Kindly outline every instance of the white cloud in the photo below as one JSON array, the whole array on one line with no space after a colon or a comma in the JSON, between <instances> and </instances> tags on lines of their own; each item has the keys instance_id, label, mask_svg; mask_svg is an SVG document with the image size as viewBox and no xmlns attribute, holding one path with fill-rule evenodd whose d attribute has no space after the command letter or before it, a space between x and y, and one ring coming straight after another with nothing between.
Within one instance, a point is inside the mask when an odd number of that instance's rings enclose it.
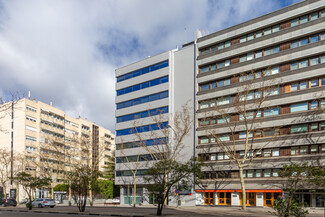
<instances>
[{"instance_id":1,"label":"white cloud","mask_svg":"<svg viewBox=\"0 0 325 217\"><path fill-rule=\"evenodd\" d=\"M206 29L211 33L276 9L280 7L280 2L276 1L244 0L211 1L203 0L126 0L112 1L98 0L94 1L38 0L16 0L0 1L0 90L26 92L30 89L33 97L45 102L53 101L54 105L66 111L71 115L76 116L80 111L82 116L114 131L115 69L151 55L171 49L185 42L193 40L193 36L196 29Z\"/></svg>"}]
</instances>

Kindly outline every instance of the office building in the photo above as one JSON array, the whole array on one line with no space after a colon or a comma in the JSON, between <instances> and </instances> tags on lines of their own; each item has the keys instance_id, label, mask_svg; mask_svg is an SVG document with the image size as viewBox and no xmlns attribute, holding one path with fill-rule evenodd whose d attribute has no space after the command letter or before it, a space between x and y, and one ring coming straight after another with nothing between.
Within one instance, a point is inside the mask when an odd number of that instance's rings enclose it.
<instances>
[{"instance_id":1,"label":"office building","mask_svg":"<svg viewBox=\"0 0 325 217\"><path fill-rule=\"evenodd\" d=\"M257 157L249 167L244 168L247 198L245 202L248 206L272 206L279 195L283 194L281 186L282 180L279 176L280 169L286 164L306 162L317 165L324 165L325 154L325 112L314 112L325 108L325 74L325 0L307 0L217 32L198 38L197 43L198 54L197 61L198 68L197 83L198 87L197 98L197 138L198 142L196 152L209 165L204 168L205 176L203 189L197 188L197 204L239 206L242 202L240 194L241 190L238 169L230 163L229 156L217 145L216 138L210 135L206 129L213 130L218 133L219 139L231 142L236 139L238 156L242 154L246 136L240 127L244 121L240 115L232 113L236 105L239 87L248 84L251 89L247 97L247 103L251 102L260 97L260 92L255 88L263 81L276 81L270 89L272 93L267 99L266 104L257 111L252 108L249 112L256 115L257 127L249 137L254 137L254 146L262 148ZM308 206L324 207L324 203L320 198L321 192L307 188L299 191L297 197ZM233 136L229 130L228 124L239 125ZM226 107L228 120L224 120L219 110ZM222 185L214 184L223 181Z\"/></svg>"},{"instance_id":2,"label":"office building","mask_svg":"<svg viewBox=\"0 0 325 217\"><path fill-rule=\"evenodd\" d=\"M194 119L195 74L194 67L195 62L194 53L195 51L193 43L189 43L181 49L172 50L153 56L132 64L122 67L116 70L116 138L116 175L115 184L120 186L121 204L129 204L133 203L133 185L134 181L132 171L136 171L137 195L137 203L153 203L154 199L146 193L145 182L142 178L146 171L152 164L152 160L148 151L145 147L139 145L139 135L143 143L149 146L161 145L161 140L168 140L165 135L161 132L160 128L173 128L173 117L176 112L182 111L182 106L186 104L191 108L191 115ZM190 133L185 137L183 142L184 146L181 151L177 160L182 161L188 161L194 154L194 126ZM181 197L182 204L195 205L194 194ZM159 118L159 124L155 119Z\"/></svg>"}]
</instances>

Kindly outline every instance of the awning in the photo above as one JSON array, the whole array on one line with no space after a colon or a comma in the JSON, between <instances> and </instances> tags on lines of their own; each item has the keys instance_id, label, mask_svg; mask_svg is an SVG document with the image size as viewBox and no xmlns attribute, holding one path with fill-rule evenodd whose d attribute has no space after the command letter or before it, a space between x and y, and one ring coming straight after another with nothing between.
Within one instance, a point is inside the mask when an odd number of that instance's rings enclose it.
<instances>
[{"instance_id":1,"label":"awning","mask_svg":"<svg viewBox=\"0 0 325 217\"><path fill-rule=\"evenodd\" d=\"M199 189L195 191L198 192L242 192L242 190L240 189L229 189L207 190ZM266 193L270 192L274 193L278 192L282 193L283 191L280 189L246 189L246 192L261 192Z\"/></svg>"}]
</instances>

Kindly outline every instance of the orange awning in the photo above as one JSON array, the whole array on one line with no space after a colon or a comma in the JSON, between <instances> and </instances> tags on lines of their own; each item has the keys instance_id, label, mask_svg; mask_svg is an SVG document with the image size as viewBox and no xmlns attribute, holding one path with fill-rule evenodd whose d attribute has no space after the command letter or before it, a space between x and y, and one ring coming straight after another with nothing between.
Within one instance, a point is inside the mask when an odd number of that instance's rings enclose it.
<instances>
[{"instance_id":1,"label":"orange awning","mask_svg":"<svg viewBox=\"0 0 325 217\"><path fill-rule=\"evenodd\" d=\"M229 189L213 190L208 190L198 189L200 190L196 190L196 192L242 192L242 190L240 189L231 189L227 190ZM282 193L282 190L280 189L247 189L246 192L264 192L262 193L267 192L278 192Z\"/></svg>"}]
</instances>

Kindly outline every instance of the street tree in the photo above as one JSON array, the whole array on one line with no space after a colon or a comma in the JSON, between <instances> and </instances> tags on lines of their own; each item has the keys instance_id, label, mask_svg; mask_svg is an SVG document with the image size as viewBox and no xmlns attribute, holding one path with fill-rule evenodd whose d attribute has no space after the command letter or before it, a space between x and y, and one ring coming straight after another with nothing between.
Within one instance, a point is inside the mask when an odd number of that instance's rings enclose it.
<instances>
[{"instance_id":1,"label":"street tree","mask_svg":"<svg viewBox=\"0 0 325 217\"><path fill-rule=\"evenodd\" d=\"M244 168L249 167L258 156L263 148L265 147L273 141L273 139L262 146L256 143L255 138L262 137L263 131L261 121L258 120L264 110L270 109L268 101L270 96L280 93L280 88L278 84L280 80L272 79L265 73L260 82L254 82L254 79L248 79L249 78L254 78L255 74L256 73L252 72L242 76L249 80L242 82L237 89L237 94L229 99L225 97L220 98L215 102L208 102L214 109L205 113L205 117L201 121L201 130L205 130L207 135L207 139L217 144L221 151L224 152L234 168L238 168L239 172L239 176L242 193L242 209L246 211L246 199L245 182L243 174ZM224 124L225 132L221 133L219 129L214 129L203 125L212 116L217 116L219 124ZM268 130L272 133L273 138L277 137L277 132L272 128ZM206 146L207 150L210 146Z\"/></svg>"},{"instance_id":2,"label":"street tree","mask_svg":"<svg viewBox=\"0 0 325 217\"><path fill-rule=\"evenodd\" d=\"M32 196L34 189L43 187L49 185L51 181L49 178L32 175L28 173L24 172L19 172L13 179L18 183L20 184L27 194L29 199L29 203L27 205L30 211L32 208L32 203L31 205L32 200Z\"/></svg>"}]
</instances>

